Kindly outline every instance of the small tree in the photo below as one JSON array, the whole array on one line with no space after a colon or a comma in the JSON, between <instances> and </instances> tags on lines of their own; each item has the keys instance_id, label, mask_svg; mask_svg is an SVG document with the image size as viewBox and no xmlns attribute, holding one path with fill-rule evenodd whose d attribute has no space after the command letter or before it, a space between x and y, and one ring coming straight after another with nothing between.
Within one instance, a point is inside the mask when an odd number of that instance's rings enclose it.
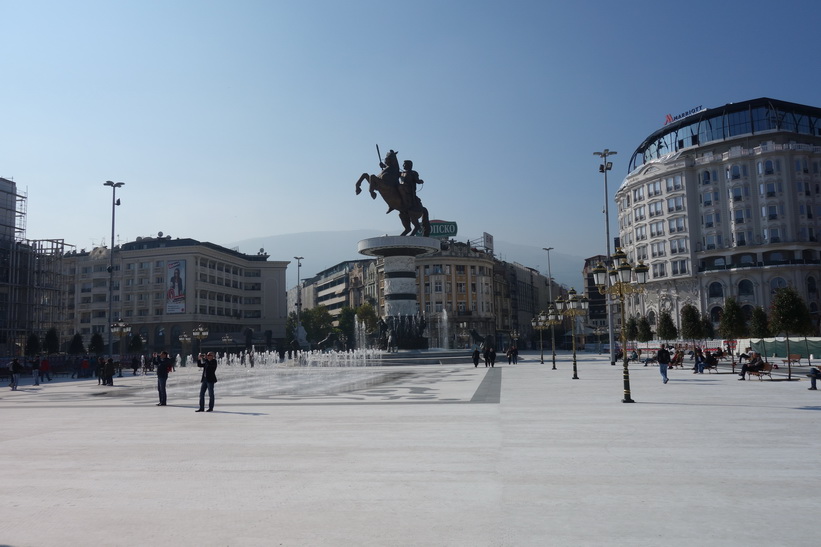
<instances>
[{"instance_id":1,"label":"small tree","mask_svg":"<svg viewBox=\"0 0 821 547\"><path fill-rule=\"evenodd\" d=\"M636 340L643 343L648 342L653 339L653 335L651 327L648 318L643 316L637 320L637 333Z\"/></svg>"},{"instance_id":2,"label":"small tree","mask_svg":"<svg viewBox=\"0 0 821 547\"><path fill-rule=\"evenodd\" d=\"M374 307L371 303L367 302L358 307L356 310L356 316L364 325L365 331L368 333L374 333L378 328L378 317Z\"/></svg>"},{"instance_id":3,"label":"small tree","mask_svg":"<svg viewBox=\"0 0 821 547\"><path fill-rule=\"evenodd\" d=\"M128 353L137 354L142 351L143 345L142 338L137 334L133 334L130 339L127 349Z\"/></svg>"},{"instance_id":4,"label":"small tree","mask_svg":"<svg viewBox=\"0 0 821 547\"><path fill-rule=\"evenodd\" d=\"M101 334L99 333L94 333L91 338L88 347L88 351L93 354L99 356L103 354L105 350L105 343Z\"/></svg>"},{"instance_id":5,"label":"small tree","mask_svg":"<svg viewBox=\"0 0 821 547\"><path fill-rule=\"evenodd\" d=\"M73 337L69 346L68 353L72 355L80 355L86 352L85 350L82 337L79 333L75 333Z\"/></svg>"},{"instance_id":6,"label":"small tree","mask_svg":"<svg viewBox=\"0 0 821 547\"><path fill-rule=\"evenodd\" d=\"M792 287L786 287L777 290L770 307L770 328L775 333L784 333L786 340L786 348L788 364L788 380L791 380L791 363L789 359L790 349L790 334L806 335L811 333L813 329L811 315L806 304Z\"/></svg>"},{"instance_id":7,"label":"small tree","mask_svg":"<svg viewBox=\"0 0 821 547\"><path fill-rule=\"evenodd\" d=\"M748 331L747 323L742 310L736 299L732 297L728 297L725 301L725 307L719 325L719 332L722 338L726 340L734 340L738 338L746 336ZM731 350L732 370L734 373L735 361L735 355Z\"/></svg>"},{"instance_id":8,"label":"small tree","mask_svg":"<svg viewBox=\"0 0 821 547\"><path fill-rule=\"evenodd\" d=\"M54 354L59 353L59 336L56 328L52 327L46 333L43 343L43 351L47 354Z\"/></svg>"},{"instance_id":9,"label":"small tree","mask_svg":"<svg viewBox=\"0 0 821 547\"><path fill-rule=\"evenodd\" d=\"M627 321L625 328L625 336L627 341L635 341L638 337L639 333L638 328L638 320L634 317L630 317ZM622 348L622 349L626 351L626 348Z\"/></svg>"},{"instance_id":10,"label":"small tree","mask_svg":"<svg viewBox=\"0 0 821 547\"><path fill-rule=\"evenodd\" d=\"M338 317L338 328L345 341L345 350L356 345L356 311L350 307L346 306L342 308Z\"/></svg>"},{"instance_id":11,"label":"small tree","mask_svg":"<svg viewBox=\"0 0 821 547\"><path fill-rule=\"evenodd\" d=\"M25 351L27 356L35 356L40 353L41 349L41 345L39 337L36 334L32 333L27 338Z\"/></svg>"},{"instance_id":12,"label":"small tree","mask_svg":"<svg viewBox=\"0 0 821 547\"><path fill-rule=\"evenodd\" d=\"M659 320L657 330L657 335L660 341L668 341L677 339L678 335L678 331L672 319L670 312L666 311L662 311L659 315Z\"/></svg>"},{"instance_id":13,"label":"small tree","mask_svg":"<svg viewBox=\"0 0 821 547\"><path fill-rule=\"evenodd\" d=\"M715 338L715 328L712 321L709 316L705 315L702 318L702 338L711 340Z\"/></svg>"},{"instance_id":14,"label":"small tree","mask_svg":"<svg viewBox=\"0 0 821 547\"><path fill-rule=\"evenodd\" d=\"M685 304L681 310L681 332L682 338L691 340L695 347L695 340L701 340L704 336L704 326L697 308L691 304Z\"/></svg>"},{"instance_id":15,"label":"small tree","mask_svg":"<svg viewBox=\"0 0 821 547\"><path fill-rule=\"evenodd\" d=\"M757 338L761 339L764 345L762 354L767 355L766 345L763 341L763 338L771 337L772 334L769 328L769 321L764 308L759 306L754 308L750 318L749 327L750 335L753 339Z\"/></svg>"}]
</instances>

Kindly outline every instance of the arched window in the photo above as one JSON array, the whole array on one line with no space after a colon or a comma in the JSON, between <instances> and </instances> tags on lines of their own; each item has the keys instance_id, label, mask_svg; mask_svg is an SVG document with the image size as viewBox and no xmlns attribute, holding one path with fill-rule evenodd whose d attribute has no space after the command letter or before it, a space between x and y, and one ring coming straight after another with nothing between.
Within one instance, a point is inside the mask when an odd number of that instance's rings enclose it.
<instances>
[{"instance_id":1,"label":"arched window","mask_svg":"<svg viewBox=\"0 0 821 547\"><path fill-rule=\"evenodd\" d=\"M702 184L709 184L711 181L710 170L706 170L702 172Z\"/></svg>"},{"instance_id":2,"label":"arched window","mask_svg":"<svg viewBox=\"0 0 821 547\"><path fill-rule=\"evenodd\" d=\"M719 323L721 319L723 313L723 309L720 307L715 307L711 309L710 314L710 318L713 323Z\"/></svg>"},{"instance_id":3,"label":"arched window","mask_svg":"<svg viewBox=\"0 0 821 547\"><path fill-rule=\"evenodd\" d=\"M709 285L708 289L708 293L709 297L714 298L718 298L723 297L723 288L720 282L714 282Z\"/></svg>"},{"instance_id":4,"label":"arched window","mask_svg":"<svg viewBox=\"0 0 821 547\"><path fill-rule=\"evenodd\" d=\"M817 292L817 287L816 280L813 276L809 276L807 280L807 289L808 293L812 294Z\"/></svg>"},{"instance_id":5,"label":"arched window","mask_svg":"<svg viewBox=\"0 0 821 547\"><path fill-rule=\"evenodd\" d=\"M738 296L754 296L754 287L753 283L749 280L745 279L746 280L741 280L738 284Z\"/></svg>"},{"instance_id":6,"label":"arched window","mask_svg":"<svg viewBox=\"0 0 821 547\"><path fill-rule=\"evenodd\" d=\"M770 285L771 293L774 293L776 290L787 287L787 283L782 277L776 277L771 280Z\"/></svg>"},{"instance_id":7,"label":"arched window","mask_svg":"<svg viewBox=\"0 0 821 547\"><path fill-rule=\"evenodd\" d=\"M156 326L154 333L154 344L153 344L155 348L164 348L166 343L165 336L165 329L161 326Z\"/></svg>"},{"instance_id":8,"label":"arched window","mask_svg":"<svg viewBox=\"0 0 821 547\"><path fill-rule=\"evenodd\" d=\"M650 325L655 325L656 323L656 315L655 311L651 310L647 315L648 321Z\"/></svg>"},{"instance_id":9,"label":"arched window","mask_svg":"<svg viewBox=\"0 0 821 547\"><path fill-rule=\"evenodd\" d=\"M774 169L772 160L768 160L765 162L764 173L767 174L772 174L774 173Z\"/></svg>"},{"instance_id":10,"label":"arched window","mask_svg":"<svg viewBox=\"0 0 821 547\"><path fill-rule=\"evenodd\" d=\"M739 166L737 165L733 165L731 169L731 179L736 180L740 178L741 176L741 171Z\"/></svg>"}]
</instances>

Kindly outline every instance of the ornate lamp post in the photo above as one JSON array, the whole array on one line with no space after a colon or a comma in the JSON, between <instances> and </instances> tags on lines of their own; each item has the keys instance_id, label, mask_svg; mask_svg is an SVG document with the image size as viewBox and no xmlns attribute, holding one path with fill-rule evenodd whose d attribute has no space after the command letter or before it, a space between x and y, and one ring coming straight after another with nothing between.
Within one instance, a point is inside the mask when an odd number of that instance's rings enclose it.
<instances>
[{"instance_id":1,"label":"ornate lamp post","mask_svg":"<svg viewBox=\"0 0 821 547\"><path fill-rule=\"evenodd\" d=\"M208 328L201 325L196 326L192 331L192 336L198 340L198 349L197 354L201 353L201 349L202 341L209 337L209 333Z\"/></svg>"},{"instance_id":2,"label":"ornate lamp post","mask_svg":"<svg viewBox=\"0 0 821 547\"><path fill-rule=\"evenodd\" d=\"M572 379L578 379L577 368L576 339L575 326L577 321L576 317L586 315L589 303L586 297L578 295L574 288L569 291L567 300L561 298L556 301L562 315L571 319L572 352L573 352L573 375Z\"/></svg>"},{"instance_id":3,"label":"ornate lamp post","mask_svg":"<svg viewBox=\"0 0 821 547\"><path fill-rule=\"evenodd\" d=\"M513 341L513 347L518 347L518 340L520 337L519 331L515 329L511 331L510 336Z\"/></svg>"},{"instance_id":4,"label":"ornate lamp post","mask_svg":"<svg viewBox=\"0 0 821 547\"><path fill-rule=\"evenodd\" d=\"M193 339L187 333L182 333L178 338L182 346L183 354L187 355L186 349ZM182 366L186 366L186 360L184 357L182 360Z\"/></svg>"},{"instance_id":5,"label":"ornate lamp post","mask_svg":"<svg viewBox=\"0 0 821 547\"><path fill-rule=\"evenodd\" d=\"M296 339L300 349L302 349L301 344L301 309L302 305L301 298L301 291L302 293L300 276L301 270L301 262L305 258L301 256L295 256L294 259L297 260L298 275L297 294L297 300L296 304L297 312L297 316Z\"/></svg>"},{"instance_id":6,"label":"ornate lamp post","mask_svg":"<svg viewBox=\"0 0 821 547\"><path fill-rule=\"evenodd\" d=\"M226 347L233 342L233 338L228 334L226 332L221 338L221 339L223 343Z\"/></svg>"},{"instance_id":7,"label":"ornate lamp post","mask_svg":"<svg viewBox=\"0 0 821 547\"><path fill-rule=\"evenodd\" d=\"M540 337L540 350L541 354L540 359L540 363L544 365L543 352L543 330L549 327L548 318L544 311L541 311L538 315L533 317L531 321L532 328L539 331ZM555 360L554 362L554 369L555 367Z\"/></svg>"},{"instance_id":8,"label":"ornate lamp post","mask_svg":"<svg viewBox=\"0 0 821 547\"><path fill-rule=\"evenodd\" d=\"M119 371L118 373L118 377L122 377L122 348L123 338L130 334L132 327L120 319L114 322L110 326L111 335L117 335L119 339L119 348L118 355L119 353L118 366Z\"/></svg>"},{"instance_id":9,"label":"ornate lamp post","mask_svg":"<svg viewBox=\"0 0 821 547\"><path fill-rule=\"evenodd\" d=\"M627 262L625 253L620 248L611 256L612 262L610 271L600 262L593 270L594 281L600 293L605 295L609 295L611 299L619 301L621 318L621 343L623 355L623 372L624 394L623 403L632 403L629 379L628 358L626 346L625 295L643 293L643 286L647 281L649 267L641 261L634 267ZM635 272L635 281L633 281L633 272Z\"/></svg>"}]
</instances>

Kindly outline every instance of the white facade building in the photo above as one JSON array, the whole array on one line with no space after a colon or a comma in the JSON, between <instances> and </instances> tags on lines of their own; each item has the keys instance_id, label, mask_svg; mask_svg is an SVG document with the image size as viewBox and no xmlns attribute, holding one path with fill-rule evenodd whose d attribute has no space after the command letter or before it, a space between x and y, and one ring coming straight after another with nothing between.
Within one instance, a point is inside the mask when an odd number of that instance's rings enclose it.
<instances>
[{"instance_id":1,"label":"white facade building","mask_svg":"<svg viewBox=\"0 0 821 547\"><path fill-rule=\"evenodd\" d=\"M648 137L633 154L628 174L616 195L618 210L620 243L630 262L643 261L651 268L645 294L630 296L626 311L629 315L646 315L653 326L661 310L668 310L678 325L681 306L690 302L718 324L726 297L735 297L748 317L754 307L769 308L774 289L790 285L798 291L817 320L819 309L818 283L821 278L821 245L817 242L821 228L821 109L764 98L701 110L670 123Z\"/></svg>"}]
</instances>

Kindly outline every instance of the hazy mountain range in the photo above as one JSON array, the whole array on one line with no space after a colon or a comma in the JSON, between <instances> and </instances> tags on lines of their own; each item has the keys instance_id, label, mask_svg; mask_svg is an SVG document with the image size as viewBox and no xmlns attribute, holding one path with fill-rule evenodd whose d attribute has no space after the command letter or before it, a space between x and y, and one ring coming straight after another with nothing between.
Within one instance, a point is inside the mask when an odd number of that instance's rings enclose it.
<instances>
[{"instance_id":1,"label":"hazy mountain range","mask_svg":"<svg viewBox=\"0 0 821 547\"><path fill-rule=\"evenodd\" d=\"M242 253L255 254L262 248L269 254L271 260L285 260L290 261L287 271L287 286L291 288L297 284L297 262L293 257L298 256L303 257L300 279L309 278L324 270L344 261L367 258L357 253L357 244L362 239L384 235L384 231L362 230L307 232L268 236L248 239L228 244L229 248L238 248ZM542 275L547 275L547 253L542 248L503 241L496 239L494 243L496 257L507 262L515 262L538 270ZM550 254L552 276L560 283L575 287L581 291L582 281L581 271L586 257L558 253L554 249Z\"/></svg>"}]
</instances>

